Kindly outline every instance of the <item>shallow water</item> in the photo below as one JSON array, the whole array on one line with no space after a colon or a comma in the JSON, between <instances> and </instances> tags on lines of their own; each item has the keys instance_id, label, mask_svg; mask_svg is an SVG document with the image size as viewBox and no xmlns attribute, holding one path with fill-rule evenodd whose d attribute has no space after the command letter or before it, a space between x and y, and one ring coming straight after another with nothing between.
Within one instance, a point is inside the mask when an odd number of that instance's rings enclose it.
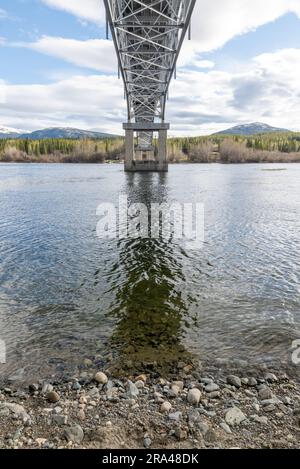
<instances>
[{"instance_id":1,"label":"shallow water","mask_svg":"<svg viewBox=\"0 0 300 469\"><path fill-rule=\"evenodd\" d=\"M172 165L168 174L124 174L122 165L48 165L0 164L0 339L5 340L7 351L7 363L0 366L3 377L23 368L26 376L40 376L80 363L84 357L104 356L109 353L146 362L183 356L186 350L207 361L222 357L245 359L251 362L274 362L289 363L292 340L300 338L300 165ZM119 194L127 194L130 202L203 202L205 207L205 243L203 249L196 251L186 250L180 241L130 239L126 240L100 240L96 235L97 216L96 209L101 202L118 203Z\"/></svg>"}]
</instances>

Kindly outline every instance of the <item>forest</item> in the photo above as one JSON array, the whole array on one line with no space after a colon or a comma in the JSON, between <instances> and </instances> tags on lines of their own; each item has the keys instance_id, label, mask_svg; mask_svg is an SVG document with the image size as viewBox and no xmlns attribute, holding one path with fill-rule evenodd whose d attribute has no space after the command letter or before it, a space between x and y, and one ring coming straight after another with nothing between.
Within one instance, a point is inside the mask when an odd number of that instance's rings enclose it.
<instances>
[{"instance_id":1,"label":"forest","mask_svg":"<svg viewBox=\"0 0 300 469\"><path fill-rule=\"evenodd\" d=\"M300 162L300 133L273 133L251 136L214 135L202 137L168 138L168 158L170 163L188 162L193 163L207 163L212 162L229 163L274 162ZM123 137L103 139L50 139L40 140L18 139L6 139L0 140L0 162L42 162L65 163L98 163L123 161L124 157L124 141ZM154 141L154 145L157 150L157 141Z\"/></svg>"}]
</instances>

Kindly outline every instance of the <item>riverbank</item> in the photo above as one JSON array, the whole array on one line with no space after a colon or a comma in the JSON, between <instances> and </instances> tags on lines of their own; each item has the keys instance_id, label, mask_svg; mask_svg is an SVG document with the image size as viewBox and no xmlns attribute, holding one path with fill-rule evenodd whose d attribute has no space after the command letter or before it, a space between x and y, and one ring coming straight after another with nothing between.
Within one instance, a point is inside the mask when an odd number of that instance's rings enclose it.
<instances>
[{"instance_id":1,"label":"riverbank","mask_svg":"<svg viewBox=\"0 0 300 469\"><path fill-rule=\"evenodd\" d=\"M232 374L220 359L217 365L209 369L181 363L175 375L165 377L152 373L115 378L110 375L110 370L96 370L92 361L85 358L81 374L63 382L58 382L55 377L47 381L32 383L25 389L2 388L0 394L0 448L95 448L99 449L114 448L298 448L300 433L300 389L298 380L287 376L283 371L261 368L250 372L243 364Z\"/></svg>"},{"instance_id":2,"label":"riverbank","mask_svg":"<svg viewBox=\"0 0 300 469\"><path fill-rule=\"evenodd\" d=\"M264 134L257 136L218 136L186 138L170 138L167 142L168 159L170 163L277 163L300 162L300 136L296 134ZM92 163L119 162L124 159L125 149L124 138L98 139L86 139L82 140L74 139L45 139L40 140L16 139L0 140L0 162L29 163ZM157 153L157 144L155 140L154 144Z\"/></svg>"}]
</instances>

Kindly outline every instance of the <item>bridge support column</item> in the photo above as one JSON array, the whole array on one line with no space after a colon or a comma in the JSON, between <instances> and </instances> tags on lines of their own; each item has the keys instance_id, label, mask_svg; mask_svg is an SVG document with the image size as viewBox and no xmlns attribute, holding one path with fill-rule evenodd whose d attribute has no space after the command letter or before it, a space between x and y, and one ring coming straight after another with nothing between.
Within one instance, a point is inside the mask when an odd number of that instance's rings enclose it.
<instances>
[{"instance_id":1,"label":"bridge support column","mask_svg":"<svg viewBox=\"0 0 300 469\"><path fill-rule=\"evenodd\" d=\"M126 129L125 132L125 170L132 170L132 168L134 157L134 133L133 129Z\"/></svg>"},{"instance_id":2,"label":"bridge support column","mask_svg":"<svg viewBox=\"0 0 300 469\"><path fill-rule=\"evenodd\" d=\"M167 131L169 128L169 123L139 122L133 123L129 122L122 125L125 132L125 171L168 171L167 154ZM148 133L158 132L159 136L158 141L158 157L154 158L154 147L151 146L147 147L137 147L135 152L134 143L134 131L139 132L150 132Z\"/></svg>"},{"instance_id":3,"label":"bridge support column","mask_svg":"<svg viewBox=\"0 0 300 469\"><path fill-rule=\"evenodd\" d=\"M168 167L167 158L167 130L165 129L161 129L160 131L159 129L158 148L158 166L159 164L158 170L161 171L167 171Z\"/></svg>"}]
</instances>

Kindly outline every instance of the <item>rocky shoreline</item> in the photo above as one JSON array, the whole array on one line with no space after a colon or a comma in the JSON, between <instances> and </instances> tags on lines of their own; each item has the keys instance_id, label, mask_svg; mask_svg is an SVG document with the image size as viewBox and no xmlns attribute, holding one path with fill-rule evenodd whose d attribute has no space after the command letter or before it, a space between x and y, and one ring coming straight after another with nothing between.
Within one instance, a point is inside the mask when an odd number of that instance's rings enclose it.
<instances>
[{"instance_id":1,"label":"rocky shoreline","mask_svg":"<svg viewBox=\"0 0 300 469\"><path fill-rule=\"evenodd\" d=\"M84 363L85 369L76 377L59 382L54 379L30 384L25 389L0 388L0 448L13 449L25 448L47 449L78 448L105 449L128 448L164 449L247 448L298 448L300 437L300 388L298 379L289 377L282 371L264 368L248 373L246 367L231 373L222 364L212 369L197 368L191 364L181 364L176 375L162 376L154 372L117 378L110 375L109 370L95 370L91 360L85 359Z\"/></svg>"}]
</instances>

